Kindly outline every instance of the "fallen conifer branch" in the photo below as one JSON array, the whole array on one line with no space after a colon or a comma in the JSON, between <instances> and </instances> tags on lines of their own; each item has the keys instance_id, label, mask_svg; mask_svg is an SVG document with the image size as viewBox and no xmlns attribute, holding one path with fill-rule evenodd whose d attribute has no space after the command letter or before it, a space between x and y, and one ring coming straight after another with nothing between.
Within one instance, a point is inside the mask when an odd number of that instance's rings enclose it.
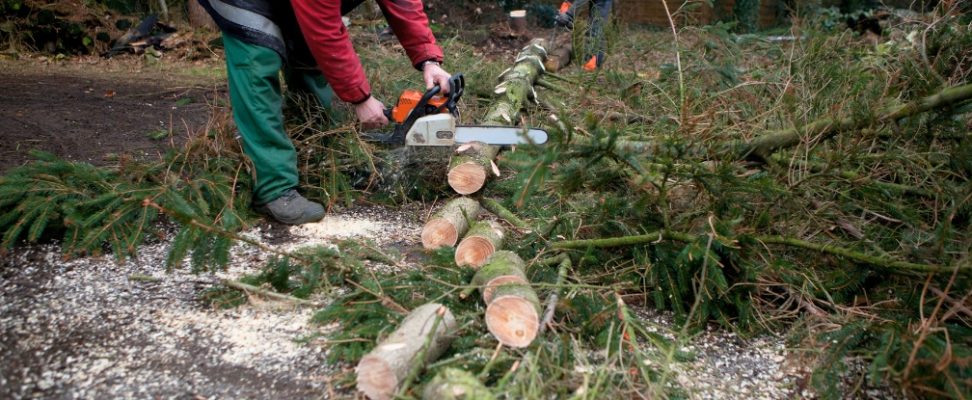
<instances>
[{"instance_id":1,"label":"fallen conifer branch","mask_svg":"<svg viewBox=\"0 0 972 400\"><path fill-rule=\"evenodd\" d=\"M502 219L511 225L523 231L529 232L533 230L529 223L528 223L519 217L496 200L484 197L480 199L480 203L484 208Z\"/></svg>"},{"instance_id":2,"label":"fallen conifer branch","mask_svg":"<svg viewBox=\"0 0 972 400\"><path fill-rule=\"evenodd\" d=\"M859 263L887 269L894 272L903 273L953 272L957 270L963 273L972 273L972 265L946 266L914 263L869 255L842 247L824 244L818 244L803 240L778 236L753 236L752 239L767 244L783 245L817 251L823 253L844 257ZM553 243L551 247L555 249L572 249L617 247L646 244L666 240L686 242L696 241L697 236L687 233L659 230L648 234L616 237L610 238L562 241Z\"/></svg>"},{"instance_id":3,"label":"fallen conifer branch","mask_svg":"<svg viewBox=\"0 0 972 400\"><path fill-rule=\"evenodd\" d=\"M938 93L908 104L888 107L880 111L872 118L854 118L850 117L841 119L825 118L819 119L802 126L764 134L748 142L734 144L734 155L740 159L749 159L768 160L771 155L780 149L792 147L800 143L804 137L812 137L819 136L821 140L829 138L843 131L856 130L872 125L892 121L961 102L972 98L972 83L948 88Z\"/></svg>"}]
</instances>

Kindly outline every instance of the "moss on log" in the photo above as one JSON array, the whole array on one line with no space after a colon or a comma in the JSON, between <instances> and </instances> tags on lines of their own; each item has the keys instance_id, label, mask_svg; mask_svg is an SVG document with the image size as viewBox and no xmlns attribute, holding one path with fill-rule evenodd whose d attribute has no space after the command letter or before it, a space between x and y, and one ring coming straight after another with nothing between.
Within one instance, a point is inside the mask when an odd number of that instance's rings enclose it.
<instances>
[{"instance_id":1,"label":"moss on log","mask_svg":"<svg viewBox=\"0 0 972 400\"><path fill-rule=\"evenodd\" d=\"M473 224L466 235L458 245L455 252L455 261L457 265L462 266L467 265L478 268L483 265L490 256L502 247L505 236L504 230L500 224L492 221L480 221Z\"/></svg>"},{"instance_id":2,"label":"moss on log","mask_svg":"<svg viewBox=\"0 0 972 400\"><path fill-rule=\"evenodd\" d=\"M415 368L420 368L439 357L450 345L454 337L457 326L454 316L446 307L436 303L428 303L413 310L392 334L361 359L356 369L357 377L357 389L372 399L391 399L401 385Z\"/></svg>"},{"instance_id":3,"label":"moss on log","mask_svg":"<svg viewBox=\"0 0 972 400\"><path fill-rule=\"evenodd\" d=\"M422 398L425 400L492 400L496 398L475 376L468 372L453 368L446 368L434 377L425 387Z\"/></svg>"},{"instance_id":4,"label":"moss on log","mask_svg":"<svg viewBox=\"0 0 972 400\"><path fill-rule=\"evenodd\" d=\"M489 304L492 300L494 291L498 286L506 284L530 284L525 274L525 262L515 252L502 250L496 252L488 259L486 263L474 276L472 281L473 285L479 287L484 303Z\"/></svg>"},{"instance_id":5,"label":"moss on log","mask_svg":"<svg viewBox=\"0 0 972 400\"><path fill-rule=\"evenodd\" d=\"M462 235L466 233L472 221L476 219L480 212L480 204L473 199L466 197L460 197L451 200L430 218L424 226L421 235L423 247L427 249L436 249L442 246L454 246Z\"/></svg>"}]
</instances>

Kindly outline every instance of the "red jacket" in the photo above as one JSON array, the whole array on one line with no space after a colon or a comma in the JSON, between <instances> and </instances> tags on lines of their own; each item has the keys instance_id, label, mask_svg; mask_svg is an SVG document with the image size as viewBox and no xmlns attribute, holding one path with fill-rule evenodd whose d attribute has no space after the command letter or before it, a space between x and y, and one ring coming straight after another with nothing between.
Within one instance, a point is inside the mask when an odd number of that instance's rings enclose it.
<instances>
[{"instance_id":1,"label":"red jacket","mask_svg":"<svg viewBox=\"0 0 972 400\"><path fill-rule=\"evenodd\" d=\"M371 90L359 59L353 47L346 28L341 19L341 0L291 0L296 17L305 39L321 71L339 98L347 102L358 103L368 99ZM442 61L443 52L437 45L428 23L421 0L377 0L383 13L414 66L426 60Z\"/></svg>"}]
</instances>

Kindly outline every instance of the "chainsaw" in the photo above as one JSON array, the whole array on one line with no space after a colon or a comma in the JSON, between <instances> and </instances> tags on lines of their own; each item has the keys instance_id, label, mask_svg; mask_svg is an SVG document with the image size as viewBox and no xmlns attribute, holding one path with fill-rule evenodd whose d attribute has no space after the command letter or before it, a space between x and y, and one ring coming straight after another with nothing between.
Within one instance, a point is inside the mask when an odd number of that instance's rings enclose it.
<instances>
[{"instance_id":1,"label":"chainsaw","mask_svg":"<svg viewBox=\"0 0 972 400\"><path fill-rule=\"evenodd\" d=\"M415 90L407 90L403 92L395 106L385 110L386 117L395 124L393 133L363 133L362 137L368 141L392 145L421 146L450 146L473 142L480 142L492 145L505 146L523 144L544 144L548 137L547 132L541 129L500 126L479 126L457 125L459 117L458 102L464 91L464 78L462 74L456 74L449 79L450 92L441 96L441 87L437 85L423 93Z\"/></svg>"}]
</instances>

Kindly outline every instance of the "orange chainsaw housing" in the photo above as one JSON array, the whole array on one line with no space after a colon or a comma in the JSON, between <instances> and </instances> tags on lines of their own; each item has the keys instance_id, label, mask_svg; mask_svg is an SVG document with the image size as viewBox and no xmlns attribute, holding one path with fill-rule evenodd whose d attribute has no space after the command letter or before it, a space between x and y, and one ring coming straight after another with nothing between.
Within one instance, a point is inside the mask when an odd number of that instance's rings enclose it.
<instances>
[{"instance_id":1,"label":"orange chainsaw housing","mask_svg":"<svg viewBox=\"0 0 972 400\"><path fill-rule=\"evenodd\" d=\"M399 98L397 103L392 110L392 119L397 123L403 123L410 113L421 99L424 94L425 93L410 89L404 91ZM447 99L442 96L434 96L427 102L428 106L439 108L445 104ZM443 107L442 112L448 113L450 111Z\"/></svg>"}]
</instances>

